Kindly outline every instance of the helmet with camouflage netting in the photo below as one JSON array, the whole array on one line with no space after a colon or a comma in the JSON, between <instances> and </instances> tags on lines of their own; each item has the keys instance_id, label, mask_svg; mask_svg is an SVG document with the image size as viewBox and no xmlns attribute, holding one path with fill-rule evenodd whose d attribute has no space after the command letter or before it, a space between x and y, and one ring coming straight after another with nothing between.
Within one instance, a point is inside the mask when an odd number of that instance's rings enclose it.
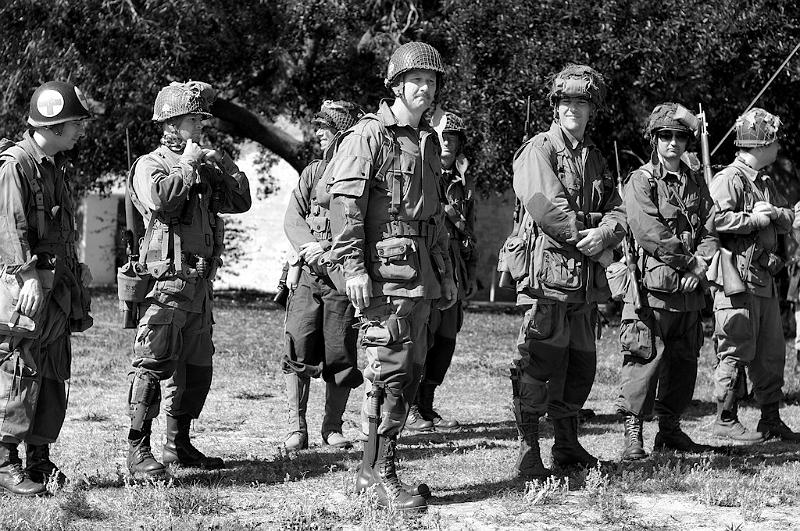
<instances>
[{"instance_id":1,"label":"helmet with camouflage netting","mask_svg":"<svg viewBox=\"0 0 800 531\"><path fill-rule=\"evenodd\" d=\"M426 43L414 41L404 44L395 50L390 59L387 69L387 74L384 83L388 89L394 84L398 77L409 70L418 69L430 70L435 72L441 76L444 74L444 66L439 52L432 46Z\"/></svg>"},{"instance_id":2,"label":"helmet with camouflage netting","mask_svg":"<svg viewBox=\"0 0 800 531\"><path fill-rule=\"evenodd\" d=\"M463 119L459 116L449 111L444 112L442 134L451 133L460 135L462 142L466 142L466 130Z\"/></svg>"},{"instance_id":3,"label":"helmet with camouflage netting","mask_svg":"<svg viewBox=\"0 0 800 531\"><path fill-rule=\"evenodd\" d=\"M158 122L164 122L169 119L188 114L200 114L204 119L212 117L210 107L215 97L214 91L209 84L195 81L184 83L173 82L160 90L156 97L152 120Z\"/></svg>"},{"instance_id":4,"label":"helmet with camouflage netting","mask_svg":"<svg viewBox=\"0 0 800 531\"><path fill-rule=\"evenodd\" d=\"M689 133L691 135L697 135L699 131L699 120L694 114L681 104L672 102L666 102L658 105L654 108L647 120L644 130L644 136L648 140L660 130L671 130Z\"/></svg>"},{"instance_id":5,"label":"helmet with camouflage netting","mask_svg":"<svg viewBox=\"0 0 800 531\"><path fill-rule=\"evenodd\" d=\"M568 64L564 69L553 77L549 94L549 100L551 105L555 106L561 98L566 97L585 98L599 108L603 106L606 90L604 77L592 68L586 65Z\"/></svg>"},{"instance_id":6,"label":"helmet with camouflage netting","mask_svg":"<svg viewBox=\"0 0 800 531\"><path fill-rule=\"evenodd\" d=\"M337 131L343 131L348 129L354 125L364 113L362 109L354 103L342 100L335 101L331 100L325 100L322 104L320 111L316 113L312 121L313 124L324 127L329 127Z\"/></svg>"},{"instance_id":7,"label":"helmet with camouflage netting","mask_svg":"<svg viewBox=\"0 0 800 531\"><path fill-rule=\"evenodd\" d=\"M31 98L29 111L28 124L35 127L44 127L64 123L70 121L87 119L92 117L87 100L81 91L73 83L58 81L49 81L37 88Z\"/></svg>"},{"instance_id":8,"label":"helmet with camouflage netting","mask_svg":"<svg viewBox=\"0 0 800 531\"><path fill-rule=\"evenodd\" d=\"M761 108L754 108L737 118L735 123L736 137L734 144L740 147L745 147L749 148L766 146L776 141L778 132L781 122L779 117L768 112Z\"/></svg>"}]
</instances>

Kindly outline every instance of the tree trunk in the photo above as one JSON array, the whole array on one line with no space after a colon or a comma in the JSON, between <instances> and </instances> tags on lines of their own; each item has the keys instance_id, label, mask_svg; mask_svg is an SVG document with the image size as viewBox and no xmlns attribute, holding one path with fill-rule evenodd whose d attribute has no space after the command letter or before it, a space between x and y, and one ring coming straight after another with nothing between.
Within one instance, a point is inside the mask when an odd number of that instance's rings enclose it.
<instances>
[{"instance_id":1,"label":"tree trunk","mask_svg":"<svg viewBox=\"0 0 800 531\"><path fill-rule=\"evenodd\" d=\"M231 134L251 139L259 143L289 163L299 174L306 165L306 161L300 159L299 152L303 143L261 117L244 108L230 101L217 98L211 108L211 112L215 117L228 123L231 127Z\"/></svg>"}]
</instances>

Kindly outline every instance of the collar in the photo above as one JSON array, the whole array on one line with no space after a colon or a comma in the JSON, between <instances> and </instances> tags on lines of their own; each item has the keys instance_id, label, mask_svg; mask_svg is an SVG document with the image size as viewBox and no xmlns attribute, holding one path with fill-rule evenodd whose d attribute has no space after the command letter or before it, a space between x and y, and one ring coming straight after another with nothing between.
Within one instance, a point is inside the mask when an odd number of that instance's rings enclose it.
<instances>
[{"instance_id":1,"label":"collar","mask_svg":"<svg viewBox=\"0 0 800 531\"><path fill-rule=\"evenodd\" d=\"M554 120L551 125L549 132L551 134L551 138L557 138L564 147L568 146L572 149L575 150L581 147L586 148L590 148L594 146L594 142L586 133L582 142L578 140L561 126L558 122Z\"/></svg>"},{"instance_id":2,"label":"collar","mask_svg":"<svg viewBox=\"0 0 800 531\"><path fill-rule=\"evenodd\" d=\"M383 125L387 127L395 126L398 127L413 127L408 124L401 124L390 108L394 100L386 98L380 101L379 108L376 114L380 119ZM420 120L418 130L432 130L426 118L423 116Z\"/></svg>"},{"instance_id":3,"label":"collar","mask_svg":"<svg viewBox=\"0 0 800 531\"><path fill-rule=\"evenodd\" d=\"M58 153L51 159L38 144L33 137L31 130L26 130L20 143L24 145L25 150L32 156L36 162L41 163L48 160L57 161Z\"/></svg>"},{"instance_id":4,"label":"collar","mask_svg":"<svg viewBox=\"0 0 800 531\"><path fill-rule=\"evenodd\" d=\"M657 179L663 180L671 173L664 167L657 153L654 149L651 153L650 162L646 165L649 165L653 175ZM679 168L677 172L671 172L672 176L678 174L681 179L686 179L690 173L690 168L682 159L679 164Z\"/></svg>"},{"instance_id":5,"label":"collar","mask_svg":"<svg viewBox=\"0 0 800 531\"><path fill-rule=\"evenodd\" d=\"M732 164L731 165L742 172L751 182L755 182L759 176L764 177L766 176L760 171L753 168L737 155Z\"/></svg>"}]
</instances>

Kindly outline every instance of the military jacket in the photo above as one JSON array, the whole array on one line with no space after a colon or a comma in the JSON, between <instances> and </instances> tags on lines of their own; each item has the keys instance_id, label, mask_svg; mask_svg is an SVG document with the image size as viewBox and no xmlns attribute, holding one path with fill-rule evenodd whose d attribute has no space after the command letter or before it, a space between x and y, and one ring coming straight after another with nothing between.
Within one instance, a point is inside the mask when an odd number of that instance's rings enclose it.
<instances>
[{"instance_id":1,"label":"military jacket","mask_svg":"<svg viewBox=\"0 0 800 531\"><path fill-rule=\"evenodd\" d=\"M522 225L530 266L530 273L517 283L518 304L528 304L534 299L543 297L568 302L593 302L607 300L610 296L603 267L577 250L578 231L593 224L600 228L604 248L614 248L624 237L626 227L624 207L600 151L588 137L574 144L557 122L553 122L549 131L538 134L524 144L515 154L513 184L515 192L525 209L525 218ZM595 222L590 222L588 218L600 218Z\"/></svg>"},{"instance_id":2,"label":"military jacket","mask_svg":"<svg viewBox=\"0 0 800 531\"><path fill-rule=\"evenodd\" d=\"M320 242L324 250L330 248L331 236L328 209L317 200L317 186L320 180L326 164L321 160L314 160L302 170L297 186L291 195L284 220L284 231L296 252L305 244L316 241Z\"/></svg>"},{"instance_id":3,"label":"military jacket","mask_svg":"<svg viewBox=\"0 0 800 531\"><path fill-rule=\"evenodd\" d=\"M330 193L330 219L333 238L330 259L335 264L341 264L345 280L366 273L373 281L372 296L396 296L435 299L441 297L440 276L452 277L452 266L448 251L448 234L445 227L442 200L439 193L441 176L440 149L436 133L423 121L418 129L399 123L391 110L388 102L383 100L375 118L361 119L341 140L325 172L324 178ZM385 177L379 175L386 159L390 156Z\"/></svg>"},{"instance_id":4,"label":"military jacket","mask_svg":"<svg viewBox=\"0 0 800 531\"><path fill-rule=\"evenodd\" d=\"M747 165L741 158L737 157L731 164L715 175L710 186L710 192L716 207L714 222L722 246L731 251L735 257L737 266L750 292L763 297L777 296L774 279L765 266L769 254L778 251L778 235L787 233L791 230L794 214L784 198L777 190L769 176ZM753 206L758 201L766 201L777 207L778 215L766 228L758 229L751 214Z\"/></svg>"},{"instance_id":5,"label":"military jacket","mask_svg":"<svg viewBox=\"0 0 800 531\"><path fill-rule=\"evenodd\" d=\"M141 257L149 263L174 257L174 234L170 237L170 230L180 234L180 252L206 258L212 257L217 249L221 253L222 241L215 241L215 213L241 213L249 210L251 203L248 178L242 172L232 175L224 174L214 163L204 162L195 167L181 160L179 155L163 145L136 161L130 178L146 228L150 223L151 218L155 217L151 240L145 238L139 249L148 248L147 256ZM197 279L187 275L185 267L170 278L159 279L149 297L165 304L192 311L198 311L203 297L188 297L188 284L196 283Z\"/></svg>"},{"instance_id":6,"label":"military jacket","mask_svg":"<svg viewBox=\"0 0 800 531\"><path fill-rule=\"evenodd\" d=\"M465 295L465 290L469 282L475 278L478 255L475 233L475 196L474 181L467 176L468 161L462 156L458 157L450 170L443 170L442 186L443 186L442 196L445 200L444 206L446 225L450 238L450 257L453 264L454 274L458 287L459 297L463 299Z\"/></svg>"},{"instance_id":7,"label":"military jacket","mask_svg":"<svg viewBox=\"0 0 800 531\"><path fill-rule=\"evenodd\" d=\"M654 152L651 161L632 173L625 186L624 202L630 230L639 248L639 268L648 306L675 311L699 310L705 306L705 298L701 287L689 293L680 292L680 281L684 272L693 270L699 261L705 267L711 261L719 246L714 227L714 209L708 189L702 178L681 161L678 174L667 172ZM687 241L680 240L683 232ZM626 296L625 302L632 303Z\"/></svg>"}]
</instances>

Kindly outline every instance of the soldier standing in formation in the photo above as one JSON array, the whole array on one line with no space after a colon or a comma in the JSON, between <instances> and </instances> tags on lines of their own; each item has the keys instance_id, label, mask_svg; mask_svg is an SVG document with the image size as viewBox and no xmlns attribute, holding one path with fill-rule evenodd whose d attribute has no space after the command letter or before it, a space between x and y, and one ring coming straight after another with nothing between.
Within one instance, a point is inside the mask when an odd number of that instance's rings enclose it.
<instances>
[{"instance_id":1,"label":"soldier standing in formation","mask_svg":"<svg viewBox=\"0 0 800 531\"><path fill-rule=\"evenodd\" d=\"M189 432L192 420L198 418L211 385L214 347L212 339L212 281L221 262L224 226L218 213L241 213L250 209L251 199L248 180L228 154L220 150L200 147L203 120L210 117L209 108L215 94L208 84L197 82L171 84L161 89L155 100L153 120L162 126L161 146L135 161L128 178L128 192L147 228L140 248L141 262L146 264L153 281L152 289L139 307L139 322L134 345L130 389L128 397L131 420L127 463L131 474L164 475L164 466L153 457L150 442L152 420L158 415L161 397L160 381L166 380L166 441L162 452L163 464L219 469L225 465L220 458L208 458L191 444Z\"/></svg>"},{"instance_id":2,"label":"soldier standing in formation","mask_svg":"<svg viewBox=\"0 0 800 531\"><path fill-rule=\"evenodd\" d=\"M41 335L35 338L20 336L13 332L0 336L0 359L9 372L20 375L16 392L5 389L0 410L0 488L13 494L26 496L46 493L45 485L52 476L61 485L66 479L50 458L49 447L58 437L66 414L67 394L65 382L70 376L72 354L70 332L87 330L93 324L89 314L90 300L86 287L92 281L88 266L78 262L76 250L75 206L70 189L70 173L74 170L66 155L85 134L86 122L91 116L86 98L78 88L68 82L50 81L40 86L31 97L28 121L30 127L19 142L5 150L0 157L0 259L6 275L14 276L21 285L16 310L22 316L33 320ZM24 440L26 448L26 465L24 471L17 447ZM19 400L10 400L17 392Z\"/></svg>"},{"instance_id":3,"label":"soldier standing in formation","mask_svg":"<svg viewBox=\"0 0 800 531\"><path fill-rule=\"evenodd\" d=\"M735 266L746 287L746 292L726 296L724 290L714 290L715 335L719 363L714 373L717 416L713 429L715 436L753 442L772 437L795 441L800 440L800 436L784 424L779 415L779 403L783 396L782 390L785 359L785 348L776 286L774 278L783 266L783 260L775 254L778 246L778 236L791 230L794 214L771 180L761 170L775 161L780 147L777 137L781 119L760 108L753 108L737 119L735 145L740 148L734 161L715 176L710 185L710 192L716 207L714 223L720 239L721 246L732 253ZM737 402L746 383L745 368L753 382L755 399L761 408L761 416L755 432L748 430L739 422Z\"/></svg>"},{"instance_id":4,"label":"soldier standing in formation","mask_svg":"<svg viewBox=\"0 0 800 531\"><path fill-rule=\"evenodd\" d=\"M468 162L463 152L466 141L466 134L462 118L453 113L445 112L440 123L435 125L441 145L442 181L446 225L450 238L450 256L458 289L458 302L445 311L432 306L429 327L429 346L425 362L424 376L408 418L406 428L412 430L451 429L460 425L456 420L444 419L433 407L435 388L442 384L455 352L456 337L461 328L464 314L462 301L473 296L477 290L476 269L478 255L475 236L475 215L474 182L467 174Z\"/></svg>"},{"instance_id":5,"label":"soldier standing in formation","mask_svg":"<svg viewBox=\"0 0 800 531\"><path fill-rule=\"evenodd\" d=\"M330 216L333 238L331 261L342 266L347 295L363 319L363 341L367 356L365 375L372 383L372 388L364 403L361 428L368 436L355 488L359 493L374 483L380 503L402 509L425 509L427 505L419 487L406 490L396 475L395 462L396 443L421 379L427 347L427 325L431 303L440 298L440 308L445 309L456 302L457 298L439 188L441 176L440 150L436 134L422 116L433 103L441 86L444 69L439 52L428 44L413 42L400 46L390 58L384 85L394 93L394 101L383 100L376 114L363 117L341 141L326 171L325 178L330 184Z\"/></svg>"},{"instance_id":6,"label":"soldier standing in formation","mask_svg":"<svg viewBox=\"0 0 800 531\"><path fill-rule=\"evenodd\" d=\"M346 101L325 101L314 119L316 133L323 151L323 160L315 160L304 169L289 202L284 221L284 231L302 262L302 269L297 287L293 289L286 311L286 348L282 365L288 398L290 434L284 444L288 451L308 448L306 413L309 392L310 378L322 376L326 383L325 413L322 425L322 438L324 443L336 447L347 447L352 444L342 434L342 416L345 410L350 391L363 383L363 377L357 366L357 344L358 331L353 326L355 322L354 308L346 295L340 294L329 276L326 258L331 246L331 233L327 207L320 200L325 191L325 186L318 187L333 150L327 149L334 144L336 135L354 125L363 112L354 104Z\"/></svg>"},{"instance_id":7,"label":"soldier standing in formation","mask_svg":"<svg viewBox=\"0 0 800 531\"><path fill-rule=\"evenodd\" d=\"M654 445L655 449L671 449L686 452L701 450L680 427L680 416L689 404L693 395L697 373L697 359L704 339L700 312L705 306L702 279L718 247L714 224L713 205L702 175L692 171L682 158L692 138L698 131L698 119L687 109L678 103L663 103L655 107L645 125L645 135L653 150L649 162L632 173L625 186L624 201L628 224L639 250L639 269L642 273L642 308L637 310L630 295L626 296L620 328L621 349L624 356L618 410L625 418L625 443L622 460L642 459L647 455L643 447L642 428L643 420L651 416L655 407L659 428Z\"/></svg>"},{"instance_id":8,"label":"soldier standing in formation","mask_svg":"<svg viewBox=\"0 0 800 531\"><path fill-rule=\"evenodd\" d=\"M539 418L546 413L553 423L555 441L552 450L553 465L561 467L576 465L594 467L598 461L578 442L578 413L588 396L594 380L596 365L595 329L597 324L597 302L610 298L604 269L611 261L611 250L623 239L626 227L624 210L603 156L587 134L587 126L603 103L605 85L602 76L588 66L570 64L553 78L550 96L554 119L549 131L538 134L523 145L514 156L514 191L526 210L521 227L523 263L532 265L522 278L519 274L517 304L527 306L518 341L518 355L511 368L514 410L520 439L520 450L517 468L522 477L534 478L548 475L549 471L543 466L538 445Z\"/></svg>"}]
</instances>

